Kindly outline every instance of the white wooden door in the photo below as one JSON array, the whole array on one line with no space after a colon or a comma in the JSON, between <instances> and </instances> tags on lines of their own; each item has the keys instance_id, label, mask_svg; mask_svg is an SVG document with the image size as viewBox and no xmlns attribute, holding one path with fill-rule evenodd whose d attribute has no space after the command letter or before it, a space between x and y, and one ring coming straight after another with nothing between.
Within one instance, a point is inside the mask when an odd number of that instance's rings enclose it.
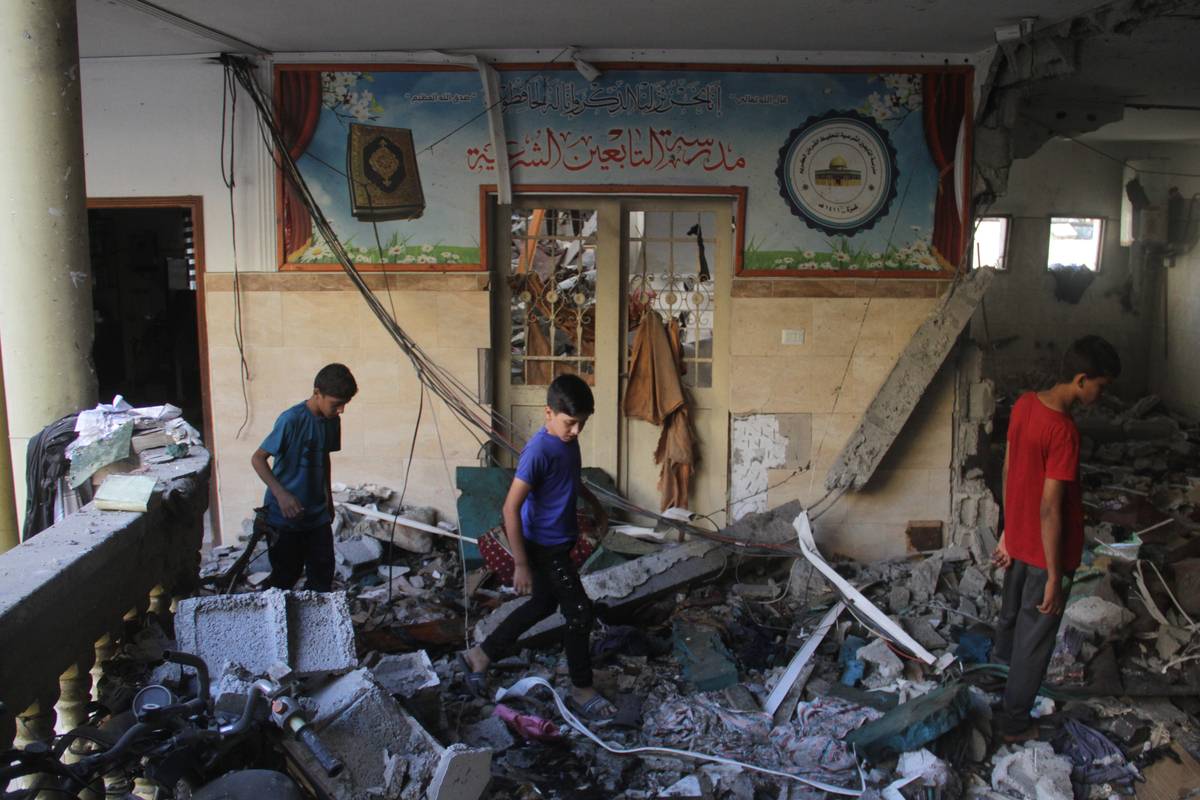
<instances>
[{"instance_id":1,"label":"white wooden door","mask_svg":"<svg viewBox=\"0 0 1200 800\"><path fill-rule=\"evenodd\" d=\"M701 459L691 488L690 507L724 524L728 473L728 327L732 271L732 207L717 199L517 196L511 209L501 207L497 220L495 339L493 370L497 410L511 420L522 442L542 425L546 387L557 374L577 373L592 385L597 410L580 439L584 465L604 468L627 497L647 509L659 510L658 468L653 459L659 428L621 415L621 402L627 381L633 326L646 308L680 325L684 367L683 382L689 395Z\"/></svg>"}]
</instances>

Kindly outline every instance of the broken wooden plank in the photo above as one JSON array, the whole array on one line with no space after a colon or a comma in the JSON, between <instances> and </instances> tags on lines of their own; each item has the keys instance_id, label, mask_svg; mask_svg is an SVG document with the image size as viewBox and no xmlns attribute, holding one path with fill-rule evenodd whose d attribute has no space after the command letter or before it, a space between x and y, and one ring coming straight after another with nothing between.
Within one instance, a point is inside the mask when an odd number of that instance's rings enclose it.
<instances>
[{"instance_id":1,"label":"broken wooden plank","mask_svg":"<svg viewBox=\"0 0 1200 800\"><path fill-rule=\"evenodd\" d=\"M853 609L866 616L892 639L898 642L920 660L929 665L934 665L937 659L914 639L896 623L873 604L826 562L817 549L812 533L807 511L802 511L795 519L793 524L797 533L800 546L804 555L832 584Z\"/></svg>"},{"instance_id":2,"label":"broken wooden plank","mask_svg":"<svg viewBox=\"0 0 1200 800\"><path fill-rule=\"evenodd\" d=\"M767 699L764 710L771 715L775 715L808 665L812 657L845 608L845 603L839 601L828 611L810 636L794 657ZM783 720L775 720L776 724L780 724Z\"/></svg>"},{"instance_id":3,"label":"broken wooden plank","mask_svg":"<svg viewBox=\"0 0 1200 800\"><path fill-rule=\"evenodd\" d=\"M474 544L475 540L447 530L398 515L390 514L358 505L344 502L336 502L335 505L359 515L397 525Z\"/></svg>"},{"instance_id":4,"label":"broken wooden plank","mask_svg":"<svg viewBox=\"0 0 1200 800\"><path fill-rule=\"evenodd\" d=\"M825 481L826 489L863 489L888 451L978 307L994 275L994 270L985 267L971 271L952 288L949 297L930 315L913 336L828 472Z\"/></svg>"}]
</instances>

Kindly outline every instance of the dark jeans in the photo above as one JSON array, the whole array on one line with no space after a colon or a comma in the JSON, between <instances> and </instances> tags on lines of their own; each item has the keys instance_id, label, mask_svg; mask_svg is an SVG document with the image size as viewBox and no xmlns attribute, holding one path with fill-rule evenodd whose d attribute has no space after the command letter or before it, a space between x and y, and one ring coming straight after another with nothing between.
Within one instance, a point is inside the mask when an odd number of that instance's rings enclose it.
<instances>
[{"instance_id":1,"label":"dark jeans","mask_svg":"<svg viewBox=\"0 0 1200 800\"><path fill-rule=\"evenodd\" d=\"M1002 731L1007 734L1019 734L1031 726L1030 712L1052 656L1062 615L1045 615L1037 609L1043 600L1047 577L1045 570L1014 559L1006 574L992 660L1010 666L999 719Z\"/></svg>"},{"instance_id":2,"label":"dark jeans","mask_svg":"<svg viewBox=\"0 0 1200 800\"><path fill-rule=\"evenodd\" d=\"M331 525L327 524L309 529L280 529L269 534L269 559L272 570L267 582L270 587L288 590L293 589L302 572L306 574L305 590L327 592L332 590L334 571L334 551Z\"/></svg>"},{"instance_id":3,"label":"dark jeans","mask_svg":"<svg viewBox=\"0 0 1200 800\"><path fill-rule=\"evenodd\" d=\"M564 642L571 681L578 688L591 687L593 678L590 651L590 636L593 620L593 608L581 582L578 572L569 555L575 543L546 547L526 540L524 544L529 560L533 586L530 598L506 618L480 646L490 659L497 660L511 653L519 637L530 628L560 608L566 620Z\"/></svg>"}]
</instances>

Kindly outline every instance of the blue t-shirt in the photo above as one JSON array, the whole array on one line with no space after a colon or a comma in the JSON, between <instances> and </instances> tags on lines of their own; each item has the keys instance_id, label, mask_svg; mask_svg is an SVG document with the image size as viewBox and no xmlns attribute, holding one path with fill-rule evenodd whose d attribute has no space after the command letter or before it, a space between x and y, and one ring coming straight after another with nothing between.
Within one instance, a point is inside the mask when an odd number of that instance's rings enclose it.
<instances>
[{"instance_id":1,"label":"blue t-shirt","mask_svg":"<svg viewBox=\"0 0 1200 800\"><path fill-rule=\"evenodd\" d=\"M520 510L524 537L542 546L554 546L574 541L578 536L578 523L576 513L577 497L581 471L581 455L577 440L567 444L542 428L529 440L521 454L515 476L533 487Z\"/></svg>"},{"instance_id":2,"label":"blue t-shirt","mask_svg":"<svg viewBox=\"0 0 1200 800\"><path fill-rule=\"evenodd\" d=\"M286 519L281 512L278 502L268 488L264 502L268 510L268 523L277 528L294 529L306 529L320 526L332 522L332 514L326 499L327 476L325 470L325 454L340 450L340 418L325 419L310 411L304 401L284 411L278 418L272 430L259 447L273 456L272 472L285 489L294 495L303 507L303 512L294 519Z\"/></svg>"}]
</instances>

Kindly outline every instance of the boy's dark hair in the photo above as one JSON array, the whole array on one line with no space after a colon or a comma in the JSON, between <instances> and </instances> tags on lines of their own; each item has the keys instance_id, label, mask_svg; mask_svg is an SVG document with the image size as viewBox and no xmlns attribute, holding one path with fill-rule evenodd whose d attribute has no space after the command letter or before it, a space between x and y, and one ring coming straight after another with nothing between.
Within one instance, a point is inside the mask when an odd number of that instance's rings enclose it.
<instances>
[{"instance_id":1,"label":"boy's dark hair","mask_svg":"<svg viewBox=\"0 0 1200 800\"><path fill-rule=\"evenodd\" d=\"M346 400L352 399L359 389L351 372L343 363L331 363L322 368L314 378L314 389L324 395Z\"/></svg>"},{"instance_id":2,"label":"boy's dark hair","mask_svg":"<svg viewBox=\"0 0 1200 800\"><path fill-rule=\"evenodd\" d=\"M1121 360L1115 348L1101 336L1089 335L1074 342L1064 353L1060 375L1060 380L1065 383L1073 380L1076 375L1083 374L1089 378L1107 377L1114 380L1121 374Z\"/></svg>"},{"instance_id":3,"label":"boy's dark hair","mask_svg":"<svg viewBox=\"0 0 1200 800\"><path fill-rule=\"evenodd\" d=\"M566 374L558 377L548 386L546 404L553 412L566 414L572 417L583 417L592 415L594 411L594 398L591 390L585 381L576 375Z\"/></svg>"}]
</instances>

